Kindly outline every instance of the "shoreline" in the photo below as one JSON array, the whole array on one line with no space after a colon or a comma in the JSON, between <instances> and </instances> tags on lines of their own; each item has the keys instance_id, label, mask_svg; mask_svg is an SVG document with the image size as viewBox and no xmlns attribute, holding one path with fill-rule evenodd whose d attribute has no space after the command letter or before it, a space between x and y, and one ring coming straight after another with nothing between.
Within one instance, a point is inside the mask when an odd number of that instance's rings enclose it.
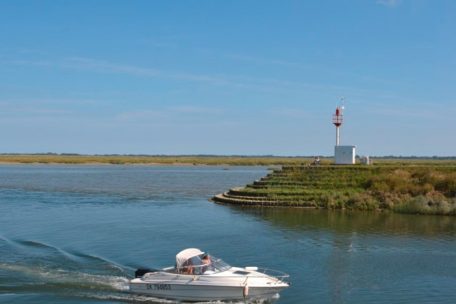
<instances>
[{"instance_id":1,"label":"shoreline","mask_svg":"<svg viewBox=\"0 0 456 304\"><path fill-rule=\"evenodd\" d=\"M131 165L154 166L166 165L173 166L244 166L274 166L298 164L302 164L310 161L310 158L300 157L278 157L234 156L146 156L124 155L50 155L28 155L12 154L6 155L4 154L0 156L0 164L49 164L56 165L60 164L75 165Z\"/></svg>"},{"instance_id":2,"label":"shoreline","mask_svg":"<svg viewBox=\"0 0 456 304\"><path fill-rule=\"evenodd\" d=\"M121 165L130 166L211 166L209 165L202 164L182 163L123 163L121 164L105 162L83 162L79 163L65 162L16 162L0 161L0 165L57 165L55 166L61 165L90 166L90 165L111 166L123 166ZM231 166L229 165L212 165L215 166Z\"/></svg>"},{"instance_id":3,"label":"shoreline","mask_svg":"<svg viewBox=\"0 0 456 304\"><path fill-rule=\"evenodd\" d=\"M41 165L56 166L120 166L125 166L152 167L158 167L162 166L177 167L219 167L223 168L232 167L266 167L264 168L276 167L273 169L280 167L280 165L265 165L261 164L257 165L249 164L242 164L238 165L234 164L210 164L200 163L196 164L190 163L126 163L118 164L114 163L98 162L70 163L72 162L8 162L0 161L0 166L16 165L33 166Z\"/></svg>"}]
</instances>

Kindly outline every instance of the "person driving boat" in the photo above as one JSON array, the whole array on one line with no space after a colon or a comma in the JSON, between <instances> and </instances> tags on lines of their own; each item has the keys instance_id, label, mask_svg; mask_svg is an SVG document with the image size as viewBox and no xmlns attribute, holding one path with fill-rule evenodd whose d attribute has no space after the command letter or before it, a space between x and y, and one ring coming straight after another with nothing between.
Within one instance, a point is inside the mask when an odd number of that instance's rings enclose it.
<instances>
[{"instance_id":1,"label":"person driving boat","mask_svg":"<svg viewBox=\"0 0 456 304\"><path fill-rule=\"evenodd\" d=\"M182 273L190 275L194 274L193 273L193 269L194 271L191 259L190 259L186 261L185 261L182 266Z\"/></svg>"},{"instance_id":2,"label":"person driving boat","mask_svg":"<svg viewBox=\"0 0 456 304\"><path fill-rule=\"evenodd\" d=\"M205 254L202 258L202 264L201 273L204 274L207 272L209 272L213 273L213 268L211 259L209 255L207 254Z\"/></svg>"}]
</instances>

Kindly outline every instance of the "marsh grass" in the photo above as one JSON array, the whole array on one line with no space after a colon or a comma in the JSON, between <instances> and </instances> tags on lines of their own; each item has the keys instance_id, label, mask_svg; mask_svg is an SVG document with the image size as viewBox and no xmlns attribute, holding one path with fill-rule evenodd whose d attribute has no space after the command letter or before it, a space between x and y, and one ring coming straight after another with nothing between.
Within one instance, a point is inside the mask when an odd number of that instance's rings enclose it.
<instances>
[{"instance_id":1,"label":"marsh grass","mask_svg":"<svg viewBox=\"0 0 456 304\"><path fill-rule=\"evenodd\" d=\"M274 172L261 180L261 183L255 183L237 191L247 196L259 195L286 205L314 206L320 208L358 210L390 210L395 212L427 214L456 215L456 164L447 162L445 164L435 163L411 162L407 165L403 163L385 163L372 166L333 166L329 165L316 167L306 166L284 166L283 170Z\"/></svg>"},{"instance_id":2,"label":"marsh grass","mask_svg":"<svg viewBox=\"0 0 456 304\"><path fill-rule=\"evenodd\" d=\"M441 215L456 215L456 198L450 198L446 197L439 193L432 193L434 194L421 195L412 198L407 201L395 205L392 209L397 212L406 213L426 214Z\"/></svg>"},{"instance_id":3,"label":"marsh grass","mask_svg":"<svg viewBox=\"0 0 456 304\"><path fill-rule=\"evenodd\" d=\"M130 155L77 155L55 154L4 154L0 156L0 163L39 164L95 164L132 165L222 165L245 166L261 166L284 165L297 165L310 162L310 158L302 157L298 157L246 156L166 156Z\"/></svg>"}]
</instances>

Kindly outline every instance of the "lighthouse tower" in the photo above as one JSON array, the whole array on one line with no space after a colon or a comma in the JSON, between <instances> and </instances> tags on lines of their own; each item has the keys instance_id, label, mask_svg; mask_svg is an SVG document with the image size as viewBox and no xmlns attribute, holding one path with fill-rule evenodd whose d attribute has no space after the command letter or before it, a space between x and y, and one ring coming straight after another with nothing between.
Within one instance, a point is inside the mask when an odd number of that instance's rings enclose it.
<instances>
[{"instance_id":1,"label":"lighthouse tower","mask_svg":"<svg viewBox=\"0 0 456 304\"><path fill-rule=\"evenodd\" d=\"M340 128L343 122L343 114L344 106L337 106L335 113L332 117L332 122L336 127L336 134L335 157L335 164L355 164L355 146L340 146Z\"/></svg>"}]
</instances>

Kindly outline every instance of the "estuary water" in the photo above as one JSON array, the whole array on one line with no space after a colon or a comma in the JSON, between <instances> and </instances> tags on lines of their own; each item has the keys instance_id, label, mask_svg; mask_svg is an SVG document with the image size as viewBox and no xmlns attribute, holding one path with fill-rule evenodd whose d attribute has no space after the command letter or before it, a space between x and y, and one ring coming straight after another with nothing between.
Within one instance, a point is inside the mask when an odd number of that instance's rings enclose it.
<instances>
[{"instance_id":1,"label":"estuary water","mask_svg":"<svg viewBox=\"0 0 456 304\"><path fill-rule=\"evenodd\" d=\"M142 166L1 165L0 170L0 303L174 303L126 293L129 280L138 266L161 267L173 265L176 252L188 247L197 247L223 259L231 265L267 267L291 274L292 286L283 292L276 303L454 303L456 296L456 217L402 215L394 214L275 208L242 208L211 203L208 198L231 187L244 185L267 174L266 167Z\"/></svg>"}]
</instances>

